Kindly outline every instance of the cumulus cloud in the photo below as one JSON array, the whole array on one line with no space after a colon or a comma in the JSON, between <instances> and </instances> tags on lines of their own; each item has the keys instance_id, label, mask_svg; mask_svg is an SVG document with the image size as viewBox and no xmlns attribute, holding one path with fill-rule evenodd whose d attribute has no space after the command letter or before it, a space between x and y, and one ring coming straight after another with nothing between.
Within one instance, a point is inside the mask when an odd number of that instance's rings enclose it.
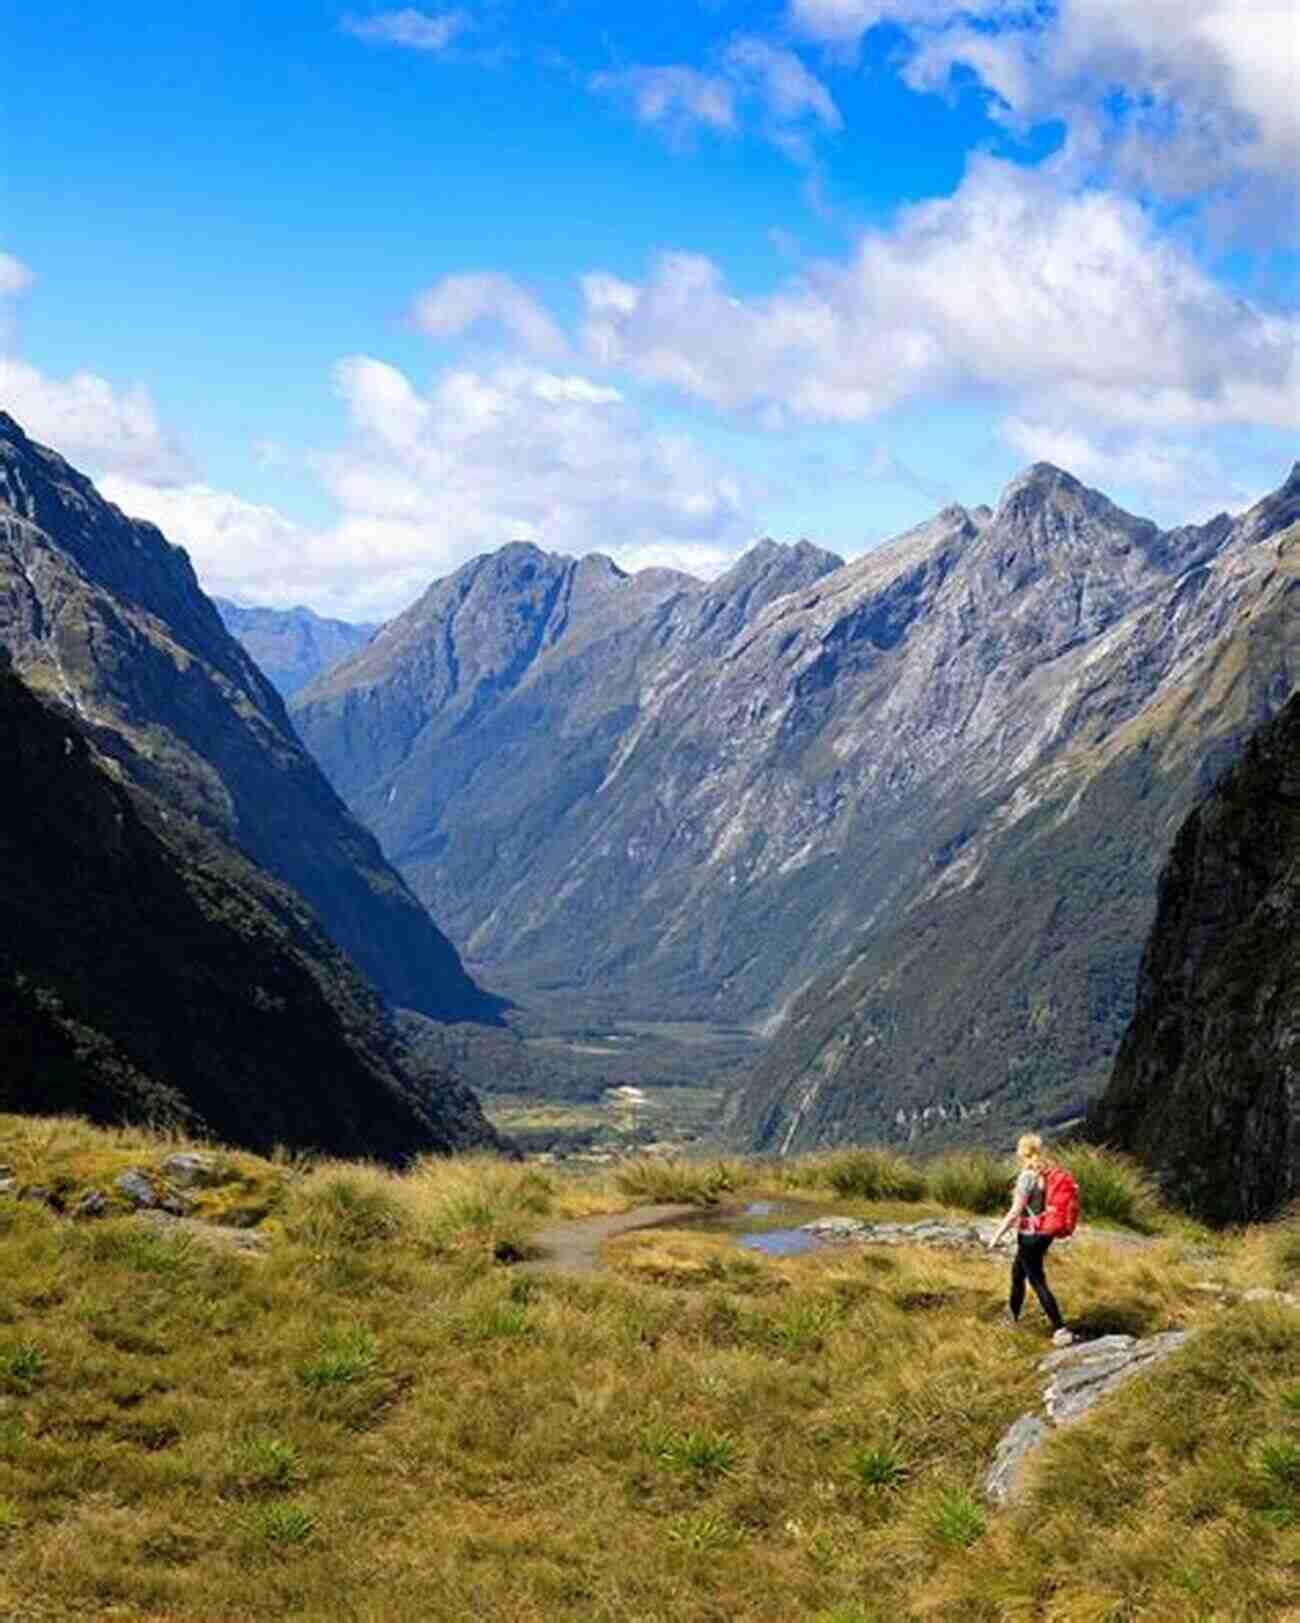
<instances>
[{"instance_id":1,"label":"cumulus cloud","mask_svg":"<svg viewBox=\"0 0 1300 1623\"><path fill-rule=\"evenodd\" d=\"M734 135L751 122L761 135L800 163L811 160L813 135L842 128L842 118L826 86L814 76L795 53L754 35L737 35L720 51L715 69L705 72L686 65L641 66L591 76L589 89L628 101L639 122L662 129L674 142L684 142L701 130Z\"/></svg>"},{"instance_id":2,"label":"cumulus cloud","mask_svg":"<svg viewBox=\"0 0 1300 1623\"><path fill-rule=\"evenodd\" d=\"M992 93L994 114L1019 125L1061 119L1068 125L1068 157L1170 197L1202 200L1211 191L1219 216L1266 211L1271 232L1298 218L1296 153L1300 148L1300 22L1292 0L1152 0L1140 6L1107 0L1060 0L1051 6L1016 0L790 0L788 21L798 33L834 47L853 48L871 27L888 22L905 31L913 47L903 75L916 90L945 90L955 69L969 70Z\"/></svg>"},{"instance_id":3,"label":"cumulus cloud","mask_svg":"<svg viewBox=\"0 0 1300 1623\"><path fill-rule=\"evenodd\" d=\"M273 510L196 482L161 489L142 479L109 478L102 488L126 510L157 522L171 539L186 546L207 589L247 601L284 606L306 601L319 610L355 619L382 618L404 608L433 580L478 553L521 538L564 552L605 551L631 569L660 563L710 576L726 565L753 532L751 486L681 435L652 428L617 391L582 374L553 371L516 361L483 371L464 367L445 371L424 394L399 369L371 357L353 356L336 367L335 384L348 410L352 430L341 447L314 455L310 463L339 510L336 522L312 530Z\"/></svg>"},{"instance_id":4,"label":"cumulus cloud","mask_svg":"<svg viewBox=\"0 0 1300 1623\"><path fill-rule=\"evenodd\" d=\"M540 356L555 358L566 353L568 346L563 334L542 305L510 276L493 272L475 272L448 275L416 298L411 315L416 326L427 335L439 339L449 338L480 322L498 323L528 350Z\"/></svg>"},{"instance_id":5,"label":"cumulus cloud","mask_svg":"<svg viewBox=\"0 0 1300 1623\"><path fill-rule=\"evenodd\" d=\"M65 378L50 377L19 358L0 355L0 407L13 416L30 436L57 449L71 461L99 471L109 470L164 483L186 478L192 471L192 463L180 439L163 424L149 392L138 385L121 390L94 373L82 371Z\"/></svg>"},{"instance_id":6,"label":"cumulus cloud","mask_svg":"<svg viewBox=\"0 0 1300 1623\"><path fill-rule=\"evenodd\" d=\"M790 419L855 422L917 397L965 395L1017 403L1047 398L1113 423L1168 426L1245 422L1284 427L1300 424L1300 322L1256 310L1218 287L1179 247L1159 237L1138 204L1110 191L1062 187L1053 176L981 157L954 196L913 206L891 230L866 233L850 262L815 265L765 298L741 299L730 293L716 264L695 254L665 254L644 284L597 273L584 278L584 342L592 359L729 410L757 412L773 427Z\"/></svg>"},{"instance_id":7,"label":"cumulus cloud","mask_svg":"<svg viewBox=\"0 0 1300 1623\"><path fill-rule=\"evenodd\" d=\"M1105 427L1052 415L1032 419L1012 414L1000 425L1000 439L1024 462L1049 461L1114 494L1118 489L1139 492L1145 514L1168 526L1204 521L1223 511L1244 511L1260 493L1240 477L1206 435L1191 439Z\"/></svg>"},{"instance_id":8,"label":"cumulus cloud","mask_svg":"<svg viewBox=\"0 0 1300 1623\"><path fill-rule=\"evenodd\" d=\"M454 39L470 26L470 20L464 11L457 10L432 16L412 8L381 12L366 18L349 15L344 17L341 25L344 31L365 41L390 44L423 52L436 54L446 49Z\"/></svg>"}]
</instances>

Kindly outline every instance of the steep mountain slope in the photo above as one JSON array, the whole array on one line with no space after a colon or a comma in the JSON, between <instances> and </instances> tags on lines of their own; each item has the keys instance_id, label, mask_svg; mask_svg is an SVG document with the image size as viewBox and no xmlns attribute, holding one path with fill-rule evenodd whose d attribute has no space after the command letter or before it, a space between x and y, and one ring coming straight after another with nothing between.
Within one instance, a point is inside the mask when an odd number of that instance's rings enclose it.
<instances>
[{"instance_id":1,"label":"steep mountain slope","mask_svg":"<svg viewBox=\"0 0 1300 1623\"><path fill-rule=\"evenodd\" d=\"M1183 825L1161 879L1156 921L1142 960L1136 1011L1105 1092L1088 1116L1089 1136L1125 1148L1156 1170L1169 1193L1211 1221L1256 1221L1271 1216L1300 1192L1300 706L1299 697L1248 743L1244 756ZM1300 553L1300 526L1290 534L1290 546Z\"/></svg>"},{"instance_id":2,"label":"steep mountain slope","mask_svg":"<svg viewBox=\"0 0 1300 1623\"><path fill-rule=\"evenodd\" d=\"M302 606L288 610L243 606L217 596L212 599L227 630L235 637L285 698L365 645L378 627L372 624L355 624L319 616Z\"/></svg>"},{"instance_id":3,"label":"steep mountain slope","mask_svg":"<svg viewBox=\"0 0 1300 1623\"><path fill-rule=\"evenodd\" d=\"M1276 539L1300 512L1300 471L1248 513L1164 532L1046 463L1012 480L995 510L952 507L897 541L843 567L814 549L764 548L711 588L679 592L629 623L569 651L562 635L503 683L487 678L454 693L427 680L444 656L426 635L387 673L351 660L303 694L295 711L305 734L416 888L484 973L614 1017L759 1025L778 1034L736 1107L735 1132L755 1147L801 1148L850 1136L987 1136L1031 1120L1077 1114L1102 1085L1131 1010L1136 962L1152 916L1154 875L1180 821L1253 729L1286 702L1300 670L1292 552ZM415 693L423 694L406 738L394 727L372 742L360 720ZM375 661L387 632L361 658Z\"/></svg>"},{"instance_id":4,"label":"steep mountain slope","mask_svg":"<svg viewBox=\"0 0 1300 1623\"><path fill-rule=\"evenodd\" d=\"M469 1090L413 1058L375 995L296 897L230 848L170 817L147 793L122 786L113 763L101 758L72 714L41 703L14 675L0 650L0 776L11 789L0 802L0 1110L80 1113L98 1121L169 1121L266 1152L278 1144L399 1161L417 1153L496 1143Z\"/></svg>"},{"instance_id":5,"label":"steep mountain slope","mask_svg":"<svg viewBox=\"0 0 1300 1623\"><path fill-rule=\"evenodd\" d=\"M1103 1086L1130 1014L1139 957L1153 917L1155 879L1179 825L1255 728L1281 708L1300 681L1300 548L1290 523L1300 512L1300 468L1279 492L1239 519L1175 538L1195 556L1209 543L1216 550L1090 644L1068 650L1027 685L994 758L1006 763L1001 783L969 770L928 808L917 814L896 907L870 921L859 947L811 981L737 1101L736 1132L747 1142L771 1148L805 1147L858 1136L948 1139L1007 1134L1029 1124L1077 1117Z\"/></svg>"},{"instance_id":6,"label":"steep mountain slope","mask_svg":"<svg viewBox=\"0 0 1300 1623\"><path fill-rule=\"evenodd\" d=\"M293 733L280 697L226 629L198 585L186 555L149 524L126 518L56 454L31 442L12 419L0 413L0 638L25 682L69 704L129 781L208 834L238 848L301 894L317 910L330 934L393 1002L441 1018L491 1018L497 1005L468 978L454 950L382 856L373 837L349 815Z\"/></svg>"},{"instance_id":7,"label":"steep mountain slope","mask_svg":"<svg viewBox=\"0 0 1300 1623\"><path fill-rule=\"evenodd\" d=\"M425 901L502 985L619 1000L630 981L637 993L622 1005L643 1014L668 1007L673 996L646 957L663 928L670 900L650 890L638 830L618 831L622 843L598 871L588 865L587 847L613 837L599 832L607 811L600 791L660 674L697 671L775 598L817 582L841 561L806 542L792 548L765 541L710 587L664 570L627 577L599 555L574 562L517 543L463 568L382 632L366 650L299 695L292 714L304 739ZM652 784L643 812L652 824L662 820L660 791ZM693 985L685 1003L701 1002Z\"/></svg>"}]
</instances>

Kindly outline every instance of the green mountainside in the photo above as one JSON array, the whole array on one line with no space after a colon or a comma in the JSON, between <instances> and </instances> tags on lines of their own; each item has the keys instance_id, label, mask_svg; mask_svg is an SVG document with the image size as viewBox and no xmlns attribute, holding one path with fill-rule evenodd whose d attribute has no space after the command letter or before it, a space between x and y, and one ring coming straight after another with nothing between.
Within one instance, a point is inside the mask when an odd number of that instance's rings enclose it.
<instances>
[{"instance_id":1,"label":"green mountainside","mask_svg":"<svg viewBox=\"0 0 1300 1623\"><path fill-rule=\"evenodd\" d=\"M1275 721L1252 737L1241 760L1183 824L1161 877L1156 920L1142 960L1136 1011L1105 1091L1089 1114L1088 1131L1095 1138L1126 1148L1155 1170L1169 1194L1211 1221L1251 1221L1270 1216L1300 1195L1300 768L1300 698L1295 698ZM1300 553L1300 527L1290 541Z\"/></svg>"},{"instance_id":2,"label":"green mountainside","mask_svg":"<svg viewBox=\"0 0 1300 1623\"><path fill-rule=\"evenodd\" d=\"M177 820L147 792L125 787L116 764L96 749L97 731L32 694L9 668L6 654L0 667L0 777L11 788L0 800L0 1111L77 1113L103 1123L127 1120L172 1123L267 1152L278 1144L401 1161L416 1154L497 1142L467 1088L412 1056L379 1000L297 897L232 848Z\"/></svg>"},{"instance_id":3,"label":"green mountainside","mask_svg":"<svg viewBox=\"0 0 1300 1623\"><path fill-rule=\"evenodd\" d=\"M127 518L57 454L30 441L13 420L0 412L0 640L28 685L68 705L95 735L98 750L115 759L124 777L194 828L248 856L299 893L316 910L329 933L391 1002L443 1019L493 1019L499 1005L468 977L455 951L384 858L374 838L347 811L295 736L279 695L222 624L216 609L200 590L187 556L151 525Z\"/></svg>"}]
</instances>

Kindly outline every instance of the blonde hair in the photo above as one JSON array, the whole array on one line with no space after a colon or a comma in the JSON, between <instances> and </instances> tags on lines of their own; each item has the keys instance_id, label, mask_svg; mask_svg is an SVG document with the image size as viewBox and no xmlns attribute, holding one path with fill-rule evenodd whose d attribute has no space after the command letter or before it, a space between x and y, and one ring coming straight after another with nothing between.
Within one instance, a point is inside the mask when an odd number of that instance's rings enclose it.
<instances>
[{"instance_id":1,"label":"blonde hair","mask_svg":"<svg viewBox=\"0 0 1300 1623\"><path fill-rule=\"evenodd\" d=\"M1023 1165L1037 1173L1041 1173L1047 1165L1041 1136L1036 1133L1029 1133L1021 1136L1017 1142L1016 1153Z\"/></svg>"}]
</instances>

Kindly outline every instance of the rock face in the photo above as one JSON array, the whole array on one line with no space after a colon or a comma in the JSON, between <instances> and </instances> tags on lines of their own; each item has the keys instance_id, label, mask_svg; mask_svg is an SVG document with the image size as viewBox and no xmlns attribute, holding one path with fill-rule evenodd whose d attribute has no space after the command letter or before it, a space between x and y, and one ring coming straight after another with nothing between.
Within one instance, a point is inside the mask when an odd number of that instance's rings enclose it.
<instances>
[{"instance_id":1,"label":"rock face","mask_svg":"<svg viewBox=\"0 0 1300 1623\"><path fill-rule=\"evenodd\" d=\"M896 688L880 707L913 742L911 762L889 765L896 784L941 762L916 788L902 788L856 881L859 914L842 913L842 936L859 940L803 989L737 1102L736 1131L751 1146L790 1151L857 1137L944 1140L995 1136L1078 1117L1104 1087L1131 1013L1140 954L1153 920L1155 881L1178 827L1260 724L1279 711L1300 681L1300 475L1298 468L1281 490L1241 517L1164 535L1110 532L1130 577L1139 551L1154 566L1145 586L1100 590L1112 566L1103 537L1025 582L1023 608L970 617L970 636L941 639L909 715ZM930 725L945 694L958 705L947 735ZM1031 490L1023 481L1003 507L1023 518ZM1051 622L1071 598L1091 625ZM965 569L955 570L944 590L968 602ZM1045 479L1037 494L1054 506L1062 488ZM994 558L1021 555L1006 536ZM1066 510L1086 515L1086 494Z\"/></svg>"},{"instance_id":2,"label":"rock face","mask_svg":"<svg viewBox=\"0 0 1300 1623\"><path fill-rule=\"evenodd\" d=\"M569 560L520 542L464 566L382 630L367 649L297 695L292 714L305 741L354 810L373 828L415 889L487 974L521 994L538 986L641 1002L639 1012L675 1009L711 1015L719 1008L716 917L690 900L695 844L678 824L690 796L706 791L720 818L728 784L708 785L710 765L687 740L679 757L666 735L640 745L634 771L628 767L659 686L675 687L727 649L771 600L834 571L840 559L806 543L788 548L767 541L710 588L665 569L628 576L601 555Z\"/></svg>"},{"instance_id":3,"label":"rock face","mask_svg":"<svg viewBox=\"0 0 1300 1623\"><path fill-rule=\"evenodd\" d=\"M1300 702L1297 697L1274 722L1252 738L1243 757L1183 825L1161 879L1157 917L1142 961L1136 1010L1106 1091L1089 1116L1089 1135L1135 1154L1155 1172L1171 1197L1212 1222L1266 1219L1300 1194Z\"/></svg>"},{"instance_id":4,"label":"rock face","mask_svg":"<svg viewBox=\"0 0 1300 1623\"><path fill-rule=\"evenodd\" d=\"M285 698L365 645L378 628L372 624L357 624L321 617L302 606L287 610L243 606L218 597L212 600L226 626Z\"/></svg>"},{"instance_id":5,"label":"rock face","mask_svg":"<svg viewBox=\"0 0 1300 1623\"><path fill-rule=\"evenodd\" d=\"M466 1088L411 1058L387 1010L301 900L232 847L207 836L142 790L123 785L117 760L95 747L105 729L83 726L70 712L41 701L0 661L0 816L0 1111L83 1114L98 1122L167 1121L265 1152L280 1144L399 1162L414 1154L498 1142ZM146 1177L128 1172L122 1191L153 1205L156 1193Z\"/></svg>"},{"instance_id":6,"label":"rock face","mask_svg":"<svg viewBox=\"0 0 1300 1623\"><path fill-rule=\"evenodd\" d=\"M202 837L241 851L307 899L338 943L393 1002L442 1019L492 1018L497 1005L468 978L455 951L384 859L374 839L350 816L294 735L280 697L230 634L198 585L186 555L147 523L128 519L55 453L31 442L13 420L0 412L0 639L27 685L69 707L128 783L145 792L167 818L183 820Z\"/></svg>"},{"instance_id":7,"label":"rock face","mask_svg":"<svg viewBox=\"0 0 1300 1623\"><path fill-rule=\"evenodd\" d=\"M1159 866L1180 823L1256 727L1286 703L1300 673L1300 626L1292 609L1300 558L1283 533L1300 515L1300 472L1246 514L1164 532L1042 463L1013 480L995 509L950 507L903 538L843 566L814 548L764 544L712 587L620 577L601 559L574 564L513 546L450 577L359 654L298 695L294 718L328 772L484 976L525 998L531 988L613 1016L750 1026L777 1035L736 1104L735 1136L758 1150L798 1150L855 1138L984 1138L1079 1115L1104 1084L1128 1019Z\"/></svg>"}]
</instances>

